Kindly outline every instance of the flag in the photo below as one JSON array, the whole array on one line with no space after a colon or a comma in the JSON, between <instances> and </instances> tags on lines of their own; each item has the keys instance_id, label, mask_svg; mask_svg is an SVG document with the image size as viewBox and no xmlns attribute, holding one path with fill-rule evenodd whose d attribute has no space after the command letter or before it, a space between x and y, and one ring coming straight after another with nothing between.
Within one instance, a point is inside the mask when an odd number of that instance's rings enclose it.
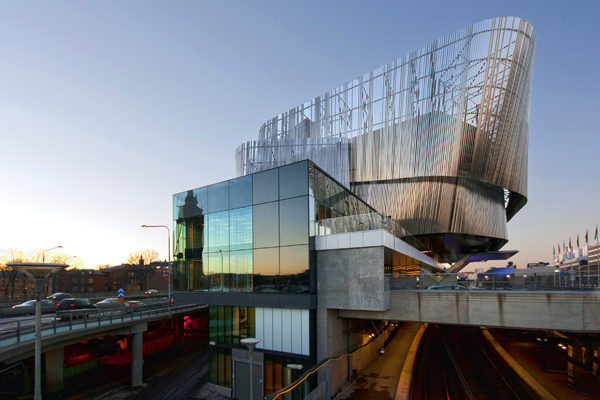
<instances>
[{"instance_id":1,"label":"flag","mask_svg":"<svg viewBox=\"0 0 600 400\"><path fill-rule=\"evenodd\" d=\"M598 225L597 225L595 233L595 238L597 241L598 237Z\"/></svg>"},{"instance_id":2,"label":"flag","mask_svg":"<svg viewBox=\"0 0 600 400\"><path fill-rule=\"evenodd\" d=\"M555 252L555 248L553 245L553 256L557 255L556 254Z\"/></svg>"},{"instance_id":3,"label":"flag","mask_svg":"<svg viewBox=\"0 0 600 400\"><path fill-rule=\"evenodd\" d=\"M577 234L577 248L579 248L579 234Z\"/></svg>"},{"instance_id":4,"label":"flag","mask_svg":"<svg viewBox=\"0 0 600 400\"><path fill-rule=\"evenodd\" d=\"M589 232L586 228L586 235L585 237L586 241L586 245L590 244L589 243L589 238L588 234Z\"/></svg>"},{"instance_id":5,"label":"flag","mask_svg":"<svg viewBox=\"0 0 600 400\"><path fill-rule=\"evenodd\" d=\"M564 239L563 242L563 252L566 253L566 247Z\"/></svg>"},{"instance_id":6,"label":"flag","mask_svg":"<svg viewBox=\"0 0 600 400\"><path fill-rule=\"evenodd\" d=\"M569 243L569 251L572 251L572 243L571 238L570 236Z\"/></svg>"}]
</instances>

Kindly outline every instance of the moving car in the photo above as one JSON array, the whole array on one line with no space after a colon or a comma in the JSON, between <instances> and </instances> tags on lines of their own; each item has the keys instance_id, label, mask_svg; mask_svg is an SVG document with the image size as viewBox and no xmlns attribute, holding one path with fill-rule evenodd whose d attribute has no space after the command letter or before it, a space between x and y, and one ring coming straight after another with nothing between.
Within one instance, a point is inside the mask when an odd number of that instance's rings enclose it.
<instances>
[{"instance_id":1,"label":"moving car","mask_svg":"<svg viewBox=\"0 0 600 400\"><path fill-rule=\"evenodd\" d=\"M13 309L19 313L17 314L23 314L27 315L31 314L35 314L36 300L29 300L19 304L15 305L11 307ZM52 300L41 300L41 309L42 313L52 312L56 311L57 307Z\"/></svg>"},{"instance_id":2,"label":"moving car","mask_svg":"<svg viewBox=\"0 0 600 400\"><path fill-rule=\"evenodd\" d=\"M95 304L97 308L102 309L111 309L123 307L126 304L119 302L119 298L108 298L98 302Z\"/></svg>"},{"instance_id":3,"label":"moving car","mask_svg":"<svg viewBox=\"0 0 600 400\"><path fill-rule=\"evenodd\" d=\"M144 302L140 301L127 301L124 303L126 307L139 307L144 305Z\"/></svg>"},{"instance_id":4,"label":"moving car","mask_svg":"<svg viewBox=\"0 0 600 400\"><path fill-rule=\"evenodd\" d=\"M146 291L145 292L146 295L153 294L158 294L158 290L154 289L150 289Z\"/></svg>"},{"instance_id":5,"label":"moving car","mask_svg":"<svg viewBox=\"0 0 600 400\"><path fill-rule=\"evenodd\" d=\"M57 311L65 310L86 309L95 309L96 305L91 302L91 300L84 298L68 298L60 301Z\"/></svg>"},{"instance_id":6,"label":"moving car","mask_svg":"<svg viewBox=\"0 0 600 400\"><path fill-rule=\"evenodd\" d=\"M60 301L57 309L56 316L64 320L68 320L78 318L82 318L90 314L91 311L97 309L96 305L88 299L83 298L68 298Z\"/></svg>"},{"instance_id":7,"label":"moving car","mask_svg":"<svg viewBox=\"0 0 600 400\"><path fill-rule=\"evenodd\" d=\"M35 307L37 301L33 300L29 300L19 304L15 305L10 308L12 308L31 307ZM42 300L41 299L42 307L47 306L55 306L55 304L50 300Z\"/></svg>"},{"instance_id":8,"label":"moving car","mask_svg":"<svg viewBox=\"0 0 600 400\"><path fill-rule=\"evenodd\" d=\"M69 293L57 292L59 293L55 293L47 297L47 299L52 300L57 307L62 299L71 298L74 297Z\"/></svg>"}]
</instances>

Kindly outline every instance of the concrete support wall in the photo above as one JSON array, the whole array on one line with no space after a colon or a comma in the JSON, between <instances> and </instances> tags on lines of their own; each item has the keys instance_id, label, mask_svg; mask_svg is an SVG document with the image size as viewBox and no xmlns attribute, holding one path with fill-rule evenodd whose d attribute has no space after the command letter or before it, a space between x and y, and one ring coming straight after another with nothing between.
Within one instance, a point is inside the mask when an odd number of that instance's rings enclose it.
<instances>
[{"instance_id":1,"label":"concrete support wall","mask_svg":"<svg viewBox=\"0 0 600 400\"><path fill-rule=\"evenodd\" d=\"M320 308L336 309L382 311L389 309L389 300L390 292L385 290L384 265L384 246L371 247L331 250L322 250L317 253L318 261L318 304Z\"/></svg>"},{"instance_id":2,"label":"concrete support wall","mask_svg":"<svg viewBox=\"0 0 600 400\"><path fill-rule=\"evenodd\" d=\"M347 325L346 320L339 318L336 310L317 309L317 363L327 358L339 356L348 353L348 347ZM331 393L333 393L347 382L348 382L350 377L348 373L349 367L349 358L346 357L339 360L333 361L318 371L319 382L326 380L326 375L329 374L331 385Z\"/></svg>"},{"instance_id":3,"label":"concrete support wall","mask_svg":"<svg viewBox=\"0 0 600 400\"><path fill-rule=\"evenodd\" d=\"M143 371L143 332L147 330L147 324L140 324L131 328L132 341L131 339L132 347L131 376L131 383L132 387L138 387L142 385Z\"/></svg>"},{"instance_id":4,"label":"concrete support wall","mask_svg":"<svg viewBox=\"0 0 600 400\"><path fill-rule=\"evenodd\" d=\"M184 347L184 321L183 317L174 318L171 322L171 326L173 331L173 347L180 349Z\"/></svg>"},{"instance_id":5,"label":"concrete support wall","mask_svg":"<svg viewBox=\"0 0 600 400\"><path fill-rule=\"evenodd\" d=\"M64 387L64 346L59 348L45 352L45 374L46 388L48 392L52 393L61 391Z\"/></svg>"},{"instance_id":6,"label":"concrete support wall","mask_svg":"<svg viewBox=\"0 0 600 400\"><path fill-rule=\"evenodd\" d=\"M389 311L379 312L340 310L339 315L344 318L401 321L409 321L461 325L485 326L503 328L555 330L578 332L600 332L600 293L580 291L566 292L491 291L448 291L422 290L420 291L402 291L392 292L392 305Z\"/></svg>"}]
</instances>

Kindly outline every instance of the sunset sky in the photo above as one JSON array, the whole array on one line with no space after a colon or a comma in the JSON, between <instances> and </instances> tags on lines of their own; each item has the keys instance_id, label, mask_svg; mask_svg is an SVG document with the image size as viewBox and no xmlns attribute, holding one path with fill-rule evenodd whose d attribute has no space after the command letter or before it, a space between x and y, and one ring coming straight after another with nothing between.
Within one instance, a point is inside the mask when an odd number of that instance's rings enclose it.
<instances>
[{"instance_id":1,"label":"sunset sky","mask_svg":"<svg viewBox=\"0 0 600 400\"><path fill-rule=\"evenodd\" d=\"M27 2L2 0L0 4L0 184L0 256L12 248L24 251L62 246L60 252L78 257L88 269L100 264L121 264L133 250L153 249L167 259L167 230L141 229L141 225L172 225L172 194L235 177L233 151L242 142L256 139L260 125L274 116L448 34L483 19L512 14L532 22L537 34L530 119L528 204L508 225L510 242L503 249L521 251L512 260L521 268L528 262L551 261L553 245L579 237L582 245L587 228L593 241L595 227L600 221L600 133L598 129L600 42L597 20L600 9L598 1L549 2L529 1L425 1L421 2L379 1L175 1L77 1Z\"/></svg>"}]
</instances>

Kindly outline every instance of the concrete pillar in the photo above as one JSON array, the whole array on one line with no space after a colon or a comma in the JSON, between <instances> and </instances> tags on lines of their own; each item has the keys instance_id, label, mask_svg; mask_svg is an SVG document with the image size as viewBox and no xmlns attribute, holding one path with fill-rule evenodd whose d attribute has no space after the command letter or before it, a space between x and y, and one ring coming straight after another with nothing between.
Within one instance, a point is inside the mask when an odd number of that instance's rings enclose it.
<instances>
[{"instance_id":1,"label":"concrete pillar","mask_svg":"<svg viewBox=\"0 0 600 400\"><path fill-rule=\"evenodd\" d=\"M173 332L173 348L184 348L184 321L183 317L172 319L171 323L171 327Z\"/></svg>"},{"instance_id":2,"label":"concrete pillar","mask_svg":"<svg viewBox=\"0 0 600 400\"><path fill-rule=\"evenodd\" d=\"M143 332L147 330L147 323L143 323L132 327L130 332L132 337L131 344L132 342L132 350L131 373L131 383L132 387L138 387L142 385L143 371Z\"/></svg>"},{"instance_id":3,"label":"concrete pillar","mask_svg":"<svg viewBox=\"0 0 600 400\"><path fill-rule=\"evenodd\" d=\"M57 349L45 352L45 378L47 391L51 393L62 391L64 388L64 346Z\"/></svg>"}]
</instances>

